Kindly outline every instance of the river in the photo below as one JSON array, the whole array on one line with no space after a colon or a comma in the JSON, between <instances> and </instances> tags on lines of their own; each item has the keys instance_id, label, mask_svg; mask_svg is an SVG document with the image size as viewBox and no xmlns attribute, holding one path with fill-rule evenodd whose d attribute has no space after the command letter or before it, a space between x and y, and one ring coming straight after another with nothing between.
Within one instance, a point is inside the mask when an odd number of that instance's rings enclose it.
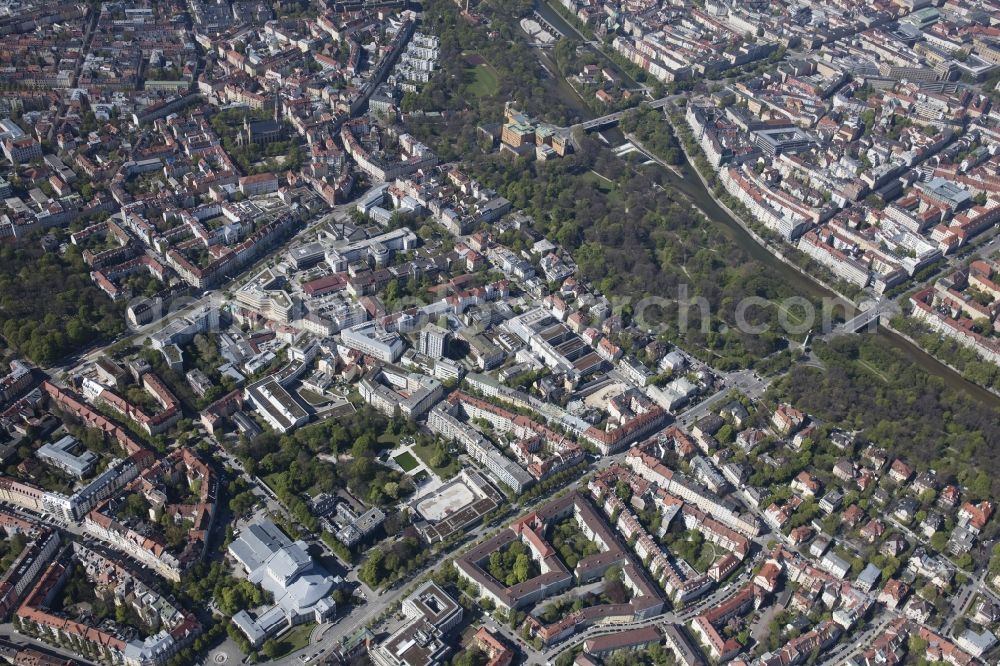
<instances>
[{"instance_id":1,"label":"river","mask_svg":"<svg viewBox=\"0 0 1000 666\"><path fill-rule=\"evenodd\" d=\"M704 212L709 221L722 227L727 235L775 278L792 286L798 293L814 299L826 297L837 298L836 294L818 283L806 277L773 255L756 241L744 228L716 203L686 159L678 168L682 175L654 163L654 168L659 169L667 182ZM877 335L915 364L928 373L941 378L947 386L964 393L993 408L1000 409L1000 397L963 377L955 371L893 332L879 326ZM580 34L542 0L536 3L536 8L543 17L568 35ZM593 114L576 94L564 94L561 101L585 119L594 118ZM619 128L612 128L601 133L611 148L623 144L626 140ZM543 61L551 62L539 48L536 52Z\"/></svg>"},{"instance_id":2,"label":"river","mask_svg":"<svg viewBox=\"0 0 1000 666\"><path fill-rule=\"evenodd\" d=\"M764 265L771 275L793 287L796 291L811 298L836 297L834 293L816 282L807 278L762 247L729 213L717 204L691 166L686 160L679 168L683 178L670 170L657 165L671 185L686 196L703 211L710 221L723 226L730 237L755 260ZM941 378L949 387L961 391L987 405L1000 409L1000 397L967 379L897 334L880 326L877 330L878 335L915 364L928 373Z\"/></svg>"},{"instance_id":3,"label":"river","mask_svg":"<svg viewBox=\"0 0 1000 666\"><path fill-rule=\"evenodd\" d=\"M716 203L687 160L678 168L684 176L679 176L672 170L656 166L672 186L686 196L703 211L710 221L724 227L728 235L755 260L765 266L768 273L785 283L790 285L798 292L811 298L836 297L833 292L816 282L809 279L776 257L763 247L725 210ZM1000 397L967 379L897 334L880 326L877 330L877 335L926 372L942 379L949 387L961 391L987 405L1000 409Z\"/></svg>"},{"instance_id":4,"label":"river","mask_svg":"<svg viewBox=\"0 0 1000 666\"><path fill-rule=\"evenodd\" d=\"M547 21L569 39L575 39L581 41L587 41L586 36L582 34L544 0L536 0L534 9ZM603 65L609 65L621 75L626 87L633 89L641 87L639 83L633 79L629 73L624 71L603 53L594 48L591 43L590 48L596 55Z\"/></svg>"}]
</instances>

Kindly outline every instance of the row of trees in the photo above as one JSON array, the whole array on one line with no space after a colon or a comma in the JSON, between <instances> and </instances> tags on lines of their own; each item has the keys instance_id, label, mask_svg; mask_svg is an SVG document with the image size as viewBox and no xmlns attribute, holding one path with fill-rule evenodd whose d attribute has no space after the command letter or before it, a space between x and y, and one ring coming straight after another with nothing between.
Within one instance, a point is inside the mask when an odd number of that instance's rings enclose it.
<instances>
[{"instance_id":1,"label":"row of trees","mask_svg":"<svg viewBox=\"0 0 1000 666\"><path fill-rule=\"evenodd\" d=\"M947 338L929 330L926 326L911 318L897 315L892 322L893 327L915 339L923 349L933 356L956 368L968 380L985 387L1000 391L1000 367L992 363L984 361L974 350L959 344L951 338Z\"/></svg>"}]
</instances>

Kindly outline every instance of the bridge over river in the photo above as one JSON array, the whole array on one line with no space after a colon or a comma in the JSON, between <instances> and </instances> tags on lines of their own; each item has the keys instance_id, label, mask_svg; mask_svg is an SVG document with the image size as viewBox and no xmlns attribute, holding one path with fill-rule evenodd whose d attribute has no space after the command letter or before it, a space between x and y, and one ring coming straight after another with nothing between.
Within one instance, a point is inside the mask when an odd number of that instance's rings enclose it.
<instances>
[{"instance_id":1,"label":"bridge over river","mask_svg":"<svg viewBox=\"0 0 1000 666\"><path fill-rule=\"evenodd\" d=\"M631 108L609 114L570 126L569 128L562 128L570 131L581 129L586 132L601 131L617 125L625 115L634 110ZM657 109L661 109L668 104L673 97L665 97L650 102L646 105L650 108Z\"/></svg>"}]
</instances>

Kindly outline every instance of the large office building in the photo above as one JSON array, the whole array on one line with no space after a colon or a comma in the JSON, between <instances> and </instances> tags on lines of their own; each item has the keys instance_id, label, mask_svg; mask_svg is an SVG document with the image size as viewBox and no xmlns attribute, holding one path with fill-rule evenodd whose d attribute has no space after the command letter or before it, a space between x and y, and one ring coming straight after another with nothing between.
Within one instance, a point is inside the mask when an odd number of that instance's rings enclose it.
<instances>
[{"instance_id":1,"label":"large office building","mask_svg":"<svg viewBox=\"0 0 1000 666\"><path fill-rule=\"evenodd\" d=\"M245 397L256 407L258 412L273 429L280 433L286 433L308 422L309 414L306 410L280 383L275 377L271 376L249 386L245 391Z\"/></svg>"},{"instance_id":2,"label":"large office building","mask_svg":"<svg viewBox=\"0 0 1000 666\"><path fill-rule=\"evenodd\" d=\"M402 605L402 611L407 620L405 624L382 642L369 644L369 655L375 666L438 666L445 663L450 648L443 638L462 621L463 608L434 582L429 581L416 590Z\"/></svg>"},{"instance_id":3,"label":"large office building","mask_svg":"<svg viewBox=\"0 0 1000 666\"><path fill-rule=\"evenodd\" d=\"M373 237L341 244L334 239L335 247L329 248L325 255L325 260L333 271L338 272L346 271L351 263L361 260L371 259L376 266L383 266L388 265L393 254L398 251L408 251L415 248L419 242L418 238L410 229L400 228Z\"/></svg>"},{"instance_id":4,"label":"large office building","mask_svg":"<svg viewBox=\"0 0 1000 666\"><path fill-rule=\"evenodd\" d=\"M521 493L534 483L535 478L516 462L506 457L474 427L457 418L458 407L447 401L442 401L431 410L427 423L429 429L440 436L457 442L464 446L468 455L481 465L500 483L517 493Z\"/></svg>"},{"instance_id":5,"label":"large office building","mask_svg":"<svg viewBox=\"0 0 1000 666\"><path fill-rule=\"evenodd\" d=\"M393 366L384 366L374 368L366 374L359 384L359 392L364 400L388 417L398 413L406 418L418 418L428 411L443 395L443 385L437 380L418 373L407 372Z\"/></svg>"},{"instance_id":6,"label":"large office building","mask_svg":"<svg viewBox=\"0 0 1000 666\"><path fill-rule=\"evenodd\" d=\"M343 330L340 334L343 345L387 363L395 363L402 355L405 348L403 341L398 333L385 331L378 328L374 322L366 322Z\"/></svg>"}]
</instances>

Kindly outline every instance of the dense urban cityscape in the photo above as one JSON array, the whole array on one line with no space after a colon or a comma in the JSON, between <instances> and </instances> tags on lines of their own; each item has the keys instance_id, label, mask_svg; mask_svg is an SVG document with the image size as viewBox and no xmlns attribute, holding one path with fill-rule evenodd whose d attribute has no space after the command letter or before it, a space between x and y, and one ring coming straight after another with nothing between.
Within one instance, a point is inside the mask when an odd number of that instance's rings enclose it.
<instances>
[{"instance_id":1,"label":"dense urban cityscape","mask_svg":"<svg viewBox=\"0 0 1000 666\"><path fill-rule=\"evenodd\" d=\"M353 0L0 0L0 659L22 666L241 664L419 666L983 665L1000 664L1000 463L1000 2L992 0Z\"/></svg>"}]
</instances>

